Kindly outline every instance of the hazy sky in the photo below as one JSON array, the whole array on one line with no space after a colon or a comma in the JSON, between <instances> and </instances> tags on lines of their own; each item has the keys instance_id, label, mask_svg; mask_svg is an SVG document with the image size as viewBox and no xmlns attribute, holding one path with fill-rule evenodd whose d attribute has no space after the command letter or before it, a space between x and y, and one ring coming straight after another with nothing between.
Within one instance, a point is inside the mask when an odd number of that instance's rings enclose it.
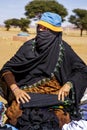
<instances>
[{"instance_id":1,"label":"hazy sky","mask_svg":"<svg viewBox=\"0 0 87 130\"><path fill-rule=\"evenodd\" d=\"M26 17L24 15L25 11L24 7L26 6L24 5L28 5L26 4L32 0L0 0L0 24L3 24L4 20L12 18L17 18ZM87 9L87 0L57 0L60 4L64 5L64 6L67 10L70 16L70 14L71 14L73 9L78 8L83 9Z\"/></svg>"}]
</instances>

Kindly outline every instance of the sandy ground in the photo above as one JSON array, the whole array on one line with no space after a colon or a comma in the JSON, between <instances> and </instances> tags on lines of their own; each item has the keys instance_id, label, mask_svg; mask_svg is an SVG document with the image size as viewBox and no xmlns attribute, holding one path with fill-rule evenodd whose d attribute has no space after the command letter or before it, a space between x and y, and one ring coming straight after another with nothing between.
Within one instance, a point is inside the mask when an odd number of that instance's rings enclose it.
<instances>
[{"instance_id":1,"label":"sandy ground","mask_svg":"<svg viewBox=\"0 0 87 130\"><path fill-rule=\"evenodd\" d=\"M9 31L7 31L4 29L0 28L0 69L1 69L5 62L11 58L16 52L21 45L26 41L29 39L30 39L35 36L35 30L33 29L29 30L30 32L30 36L25 38L22 37L21 39L20 36L18 40L17 34L21 31L19 30L13 29ZM64 31L63 35L63 39L67 42L68 42L75 51L83 60L87 65L87 35L85 35L82 37L79 36L79 32L77 31L73 31L69 30L71 31L67 30L69 31ZM0 101L2 101L4 100L0 98Z\"/></svg>"}]
</instances>

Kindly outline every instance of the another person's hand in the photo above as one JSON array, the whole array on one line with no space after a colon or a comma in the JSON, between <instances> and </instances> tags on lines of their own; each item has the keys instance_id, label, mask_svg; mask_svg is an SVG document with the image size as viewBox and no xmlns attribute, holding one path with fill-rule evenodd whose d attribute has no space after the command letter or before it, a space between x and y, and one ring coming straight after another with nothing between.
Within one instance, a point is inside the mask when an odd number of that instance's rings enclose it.
<instances>
[{"instance_id":1,"label":"another person's hand","mask_svg":"<svg viewBox=\"0 0 87 130\"><path fill-rule=\"evenodd\" d=\"M58 100L60 100L64 101L65 97L67 97L69 94L71 87L71 85L67 83L66 84L65 83L59 91L58 96Z\"/></svg>"},{"instance_id":2,"label":"another person's hand","mask_svg":"<svg viewBox=\"0 0 87 130\"><path fill-rule=\"evenodd\" d=\"M29 102L30 98L31 99L29 95L23 90L21 90L18 86L14 85L15 87L13 89L13 86L11 87L16 99L17 103L23 102L21 103Z\"/></svg>"}]
</instances>

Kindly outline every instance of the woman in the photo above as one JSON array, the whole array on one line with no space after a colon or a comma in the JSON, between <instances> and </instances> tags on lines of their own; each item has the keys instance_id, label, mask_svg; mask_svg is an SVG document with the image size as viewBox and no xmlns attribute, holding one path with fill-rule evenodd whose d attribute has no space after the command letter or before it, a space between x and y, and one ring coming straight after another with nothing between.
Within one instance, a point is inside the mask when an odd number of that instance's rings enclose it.
<instances>
[{"instance_id":1,"label":"woman","mask_svg":"<svg viewBox=\"0 0 87 130\"><path fill-rule=\"evenodd\" d=\"M87 68L85 64L80 58L66 42L62 40L62 35L61 18L58 14L47 12L46 12L42 14L40 21L38 21L37 26L37 34L35 38L28 41L22 46L20 48L17 52L14 57L13 57L5 64L1 70L1 78L3 79L14 95L16 99L17 103L23 102L22 103L28 102L32 99L31 98L26 92L42 93L51 94L57 94L58 96L58 100L60 100L64 101L66 96L71 95L71 88L75 89L74 90L75 102L76 107L79 104L87 85ZM4 98L7 98L9 101L8 96Z\"/></svg>"}]
</instances>

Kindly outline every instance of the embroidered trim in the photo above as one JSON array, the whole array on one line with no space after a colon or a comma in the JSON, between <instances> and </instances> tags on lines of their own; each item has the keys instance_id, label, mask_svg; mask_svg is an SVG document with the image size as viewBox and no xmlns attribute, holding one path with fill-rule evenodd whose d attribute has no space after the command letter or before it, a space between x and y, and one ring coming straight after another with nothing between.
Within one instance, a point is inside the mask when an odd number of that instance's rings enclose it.
<instances>
[{"instance_id":1,"label":"embroidered trim","mask_svg":"<svg viewBox=\"0 0 87 130\"><path fill-rule=\"evenodd\" d=\"M45 82L49 82L54 76L53 72L51 75L51 78L45 78L41 80L40 80L32 85L26 86L22 86L21 89L25 89L33 87L37 87L45 83Z\"/></svg>"},{"instance_id":2,"label":"embroidered trim","mask_svg":"<svg viewBox=\"0 0 87 130\"><path fill-rule=\"evenodd\" d=\"M60 67L61 67L61 63L63 62L64 50L65 50L63 44L63 42L61 42L60 46L59 44L60 48L58 60L56 66L54 70L54 72L58 72Z\"/></svg>"},{"instance_id":3,"label":"embroidered trim","mask_svg":"<svg viewBox=\"0 0 87 130\"><path fill-rule=\"evenodd\" d=\"M33 40L32 45L32 51L34 51L35 47L35 40Z\"/></svg>"}]
</instances>

